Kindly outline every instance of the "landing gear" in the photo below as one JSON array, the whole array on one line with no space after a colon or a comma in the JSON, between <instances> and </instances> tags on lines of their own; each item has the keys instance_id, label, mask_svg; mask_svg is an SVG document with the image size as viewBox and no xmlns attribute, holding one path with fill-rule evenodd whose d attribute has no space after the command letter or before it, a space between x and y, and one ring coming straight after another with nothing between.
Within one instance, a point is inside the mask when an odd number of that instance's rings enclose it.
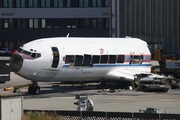
<instances>
[{"instance_id":1,"label":"landing gear","mask_svg":"<svg viewBox=\"0 0 180 120\"><path fill-rule=\"evenodd\" d=\"M40 88L37 83L38 82L33 81L32 84L33 85L30 85L28 89L28 93L33 93L31 94L38 95L40 92Z\"/></svg>"},{"instance_id":2,"label":"landing gear","mask_svg":"<svg viewBox=\"0 0 180 120\"><path fill-rule=\"evenodd\" d=\"M28 91L28 93L32 93L32 94L36 95L40 93L40 87L38 86L29 86Z\"/></svg>"},{"instance_id":3,"label":"landing gear","mask_svg":"<svg viewBox=\"0 0 180 120\"><path fill-rule=\"evenodd\" d=\"M28 87L28 93L35 94L33 95L38 95L40 92L40 88L37 83L36 81L32 81L32 84L28 84L16 86L12 87L14 86L9 86L5 88L4 87L4 91L13 90L13 93L19 93L20 92L20 88L24 87Z\"/></svg>"},{"instance_id":4,"label":"landing gear","mask_svg":"<svg viewBox=\"0 0 180 120\"><path fill-rule=\"evenodd\" d=\"M13 93L19 93L20 91L20 89L18 88L14 88Z\"/></svg>"}]
</instances>

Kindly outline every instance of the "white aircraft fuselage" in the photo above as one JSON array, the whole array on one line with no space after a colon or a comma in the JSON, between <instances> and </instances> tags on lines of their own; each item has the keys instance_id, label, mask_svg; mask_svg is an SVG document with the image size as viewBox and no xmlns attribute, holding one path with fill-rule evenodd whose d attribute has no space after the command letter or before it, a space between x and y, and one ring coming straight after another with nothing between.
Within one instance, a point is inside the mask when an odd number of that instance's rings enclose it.
<instances>
[{"instance_id":1,"label":"white aircraft fuselage","mask_svg":"<svg viewBox=\"0 0 180 120\"><path fill-rule=\"evenodd\" d=\"M113 80L126 81L130 81L134 80L134 75L141 73L150 73L151 67L150 58L151 60L151 55L146 42L136 38L84 38L62 37L56 37L52 38L47 38L35 40L25 44L18 49L12 56L10 62L10 66L13 71L20 76L25 78L29 80L40 82L77 82L82 81L86 82L90 81Z\"/></svg>"}]
</instances>

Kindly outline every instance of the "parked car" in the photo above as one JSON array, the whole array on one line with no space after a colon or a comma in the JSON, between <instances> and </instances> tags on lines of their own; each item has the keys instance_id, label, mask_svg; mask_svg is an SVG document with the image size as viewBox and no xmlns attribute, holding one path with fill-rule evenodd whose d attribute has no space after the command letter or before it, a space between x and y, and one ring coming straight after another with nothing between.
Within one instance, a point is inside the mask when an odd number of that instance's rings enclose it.
<instances>
[{"instance_id":1,"label":"parked car","mask_svg":"<svg viewBox=\"0 0 180 120\"><path fill-rule=\"evenodd\" d=\"M12 53L12 49L10 48L1 48L0 51L0 55L9 55L9 57Z\"/></svg>"}]
</instances>

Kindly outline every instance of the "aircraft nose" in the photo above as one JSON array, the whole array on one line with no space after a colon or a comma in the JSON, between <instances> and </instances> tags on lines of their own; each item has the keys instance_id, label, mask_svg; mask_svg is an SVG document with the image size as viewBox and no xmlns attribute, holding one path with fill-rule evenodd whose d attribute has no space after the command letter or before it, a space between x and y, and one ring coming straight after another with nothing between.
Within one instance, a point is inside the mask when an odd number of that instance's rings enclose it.
<instances>
[{"instance_id":1,"label":"aircraft nose","mask_svg":"<svg viewBox=\"0 0 180 120\"><path fill-rule=\"evenodd\" d=\"M13 72L18 72L21 68L23 64L23 59L20 55L16 54L13 54L10 59L10 67Z\"/></svg>"}]
</instances>

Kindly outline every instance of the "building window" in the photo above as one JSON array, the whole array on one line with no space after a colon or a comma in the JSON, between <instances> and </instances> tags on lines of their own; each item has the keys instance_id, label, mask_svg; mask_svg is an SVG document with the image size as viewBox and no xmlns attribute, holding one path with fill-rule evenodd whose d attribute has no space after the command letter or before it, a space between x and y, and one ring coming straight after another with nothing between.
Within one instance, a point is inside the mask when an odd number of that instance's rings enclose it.
<instances>
[{"instance_id":1,"label":"building window","mask_svg":"<svg viewBox=\"0 0 180 120\"><path fill-rule=\"evenodd\" d=\"M71 4L71 0L66 0L66 7L72 7L70 6Z\"/></svg>"},{"instance_id":2,"label":"building window","mask_svg":"<svg viewBox=\"0 0 180 120\"><path fill-rule=\"evenodd\" d=\"M0 28L2 28L2 22L1 24L2 20L0 18Z\"/></svg>"},{"instance_id":3,"label":"building window","mask_svg":"<svg viewBox=\"0 0 180 120\"><path fill-rule=\"evenodd\" d=\"M31 8L37 8L38 6L38 0L28 0L28 7Z\"/></svg>"},{"instance_id":4,"label":"building window","mask_svg":"<svg viewBox=\"0 0 180 120\"><path fill-rule=\"evenodd\" d=\"M64 28L64 19L53 19L53 28Z\"/></svg>"},{"instance_id":5,"label":"building window","mask_svg":"<svg viewBox=\"0 0 180 120\"><path fill-rule=\"evenodd\" d=\"M105 18L105 23L104 28L109 28L109 18Z\"/></svg>"},{"instance_id":6,"label":"building window","mask_svg":"<svg viewBox=\"0 0 180 120\"><path fill-rule=\"evenodd\" d=\"M38 19L34 19L34 28L38 28Z\"/></svg>"},{"instance_id":7,"label":"building window","mask_svg":"<svg viewBox=\"0 0 180 120\"><path fill-rule=\"evenodd\" d=\"M91 22L92 28L103 28L103 19L101 18L94 18L90 20L92 21Z\"/></svg>"},{"instance_id":8,"label":"building window","mask_svg":"<svg viewBox=\"0 0 180 120\"><path fill-rule=\"evenodd\" d=\"M97 0L97 7L102 7L102 3L101 0Z\"/></svg>"},{"instance_id":9,"label":"building window","mask_svg":"<svg viewBox=\"0 0 180 120\"><path fill-rule=\"evenodd\" d=\"M41 28L46 28L46 19L41 19Z\"/></svg>"},{"instance_id":10,"label":"building window","mask_svg":"<svg viewBox=\"0 0 180 120\"><path fill-rule=\"evenodd\" d=\"M26 28L26 19L16 19L16 28Z\"/></svg>"},{"instance_id":11,"label":"building window","mask_svg":"<svg viewBox=\"0 0 180 120\"><path fill-rule=\"evenodd\" d=\"M4 19L4 28L13 28L13 23L14 23L13 19Z\"/></svg>"},{"instance_id":12,"label":"building window","mask_svg":"<svg viewBox=\"0 0 180 120\"><path fill-rule=\"evenodd\" d=\"M93 7L102 7L102 1L100 0L92 0L92 4L91 2L92 6Z\"/></svg>"},{"instance_id":13,"label":"building window","mask_svg":"<svg viewBox=\"0 0 180 120\"><path fill-rule=\"evenodd\" d=\"M29 19L29 28L33 28L33 19Z\"/></svg>"},{"instance_id":14,"label":"building window","mask_svg":"<svg viewBox=\"0 0 180 120\"><path fill-rule=\"evenodd\" d=\"M77 7L78 0L66 0L66 4L65 2L66 7Z\"/></svg>"},{"instance_id":15,"label":"building window","mask_svg":"<svg viewBox=\"0 0 180 120\"><path fill-rule=\"evenodd\" d=\"M55 8L59 7L63 7L63 0L54 0L53 7Z\"/></svg>"},{"instance_id":16,"label":"building window","mask_svg":"<svg viewBox=\"0 0 180 120\"><path fill-rule=\"evenodd\" d=\"M51 19L41 19L41 28L51 28Z\"/></svg>"},{"instance_id":17,"label":"building window","mask_svg":"<svg viewBox=\"0 0 180 120\"><path fill-rule=\"evenodd\" d=\"M102 25L103 21L102 18L98 18L97 21L97 28L102 28L102 27L103 23Z\"/></svg>"},{"instance_id":18,"label":"building window","mask_svg":"<svg viewBox=\"0 0 180 120\"><path fill-rule=\"evenodd\" d=\"M13 0L3 0L3 7L6 8L12 8L13 6Z\"/></svg>"},{"instance_id":19,"label":"building window","mask_svg":"<svg viewBox=\"0 0 180 120\"><path fill-rule=\"evenodd\" d=\"M90 28L90 20L87 18L82 19L84 18L80 19L79 20L79 28Z\"/></svg>"},{"instance_id":20,"label":"building window","mask_svg":"<svg viewBox=\"0 0 180 120\"><path fill-rule=\"evenodd\" d=\"M76 28L76 19L66 19L66 28Z\"/></svg>"},{"instance_id":21,"label":"building window","mask_svg":"<svg viewBox=\"0 0 180 120\"><path fill-rule=\"evenodd\" d=\"M25 8L25 0L16 0L16 8Z\"/></svg>"},{"instance_id":22,"label":"building window","mask_svg":"<svg viewBox=\"0 0 180 120\"><path fill-rule=\"evenodd\" d=\"M105 0L104 6L107 7L109 7L109 0Z\"/></svg>"},{"instance_id":23,"label":"building window","mask_svg":"<svg viewBox=\"0 0 180 120\"><path fill-rule=\"evenodd\" d=\"M44 8L49 8L50 6L50 0L41 0L41 7Z\"/></svg>"},{"instance_id":24,"label":"building window","mask_svg":"<svg viewBox=\"0 0 180 120\"><path fill-rule=\"evenodd\" d=\"M41 7L45 7L45 3L46 5L45 1L46 0L41 0Z\"/></svg>"},{"instance_id":25,"label":"building window","mask_svg":"<svg viewBox=\"0 0 180 120\"><path fill-rule=\"evenodd\" d=\"M96 21L96 19L92 19L91 22L92 28L96 28L97 19Z\"/></svg>"},{"instance_id":26,"label":"building window","mask_svg":"<svg viewBox=\"0 0 180 120\"><path fill-rule=\"evenodd\" d=\"M38 19L29 19L29 28L38 28Z\"/></svg>"},{"instance_id":27,"label":"building window","mask_svg":"<svg viewBox=\"0 0 180 120\"><path fill-rule=\"evenodd\" d=\"M89 0L79 0L79 7L89 7Z\"/></svg>"}]
</instances>

